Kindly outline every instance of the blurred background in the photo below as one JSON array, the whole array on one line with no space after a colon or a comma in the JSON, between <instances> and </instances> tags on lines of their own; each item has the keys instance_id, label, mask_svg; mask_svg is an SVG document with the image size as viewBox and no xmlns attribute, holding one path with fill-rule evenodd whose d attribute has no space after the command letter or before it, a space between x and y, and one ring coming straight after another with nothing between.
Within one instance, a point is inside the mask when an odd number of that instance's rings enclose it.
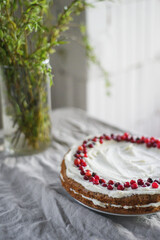
<instances>
[{"instance_id":1,"label":"blurred background","mask_svg":"<svg viewBox=\"0 0 160 240\"><path fill-rule=\"evenodd\" d=\"M61 47L56 54L52 56L52 63L55 75L54 82L54 87L52 90L52 102L53 108L66 107L77 107L83 109L92 116L99 119L125 129L131 130L143 134L147 134L156 136L160 136L160 41L160 0L123 0L125 1L103 2L99 2L95 4L95 8L88 8L80 18L77 18L77 23L81 22L85 23L89 40L94 49L96 54L102 65L109 74L109 80L111 84L109 88L110 95L105 94L107 91L104 79L98 67L90 63L88 64L83 47L74 41L69 45ZM79 31L69 33L75 35L80 38Z\"/></svg>"}]
</instances>

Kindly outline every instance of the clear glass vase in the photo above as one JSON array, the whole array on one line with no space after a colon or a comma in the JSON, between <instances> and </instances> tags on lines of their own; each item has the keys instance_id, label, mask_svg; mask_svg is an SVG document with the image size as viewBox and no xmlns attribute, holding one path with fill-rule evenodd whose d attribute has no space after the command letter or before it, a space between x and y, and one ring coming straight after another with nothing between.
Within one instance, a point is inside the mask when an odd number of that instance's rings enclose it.
<instances>
[{"instance_id":1,"label":"clear glass vase","mask_svg":"<svg viewBox=\"0 0 160 240\"><path fill-rule=\"evenodd\" d=\"M4 142L5 152L10 155L27 155L36 153L45 149L50 145L51 139L51 129L50 112L51 108L50 93L50 87L49 78L46 66L42 70L40 69L16 66L1 66L0 69L1 86L2 108L2 115L4 135Z\"/></svg>"}]
</instances>

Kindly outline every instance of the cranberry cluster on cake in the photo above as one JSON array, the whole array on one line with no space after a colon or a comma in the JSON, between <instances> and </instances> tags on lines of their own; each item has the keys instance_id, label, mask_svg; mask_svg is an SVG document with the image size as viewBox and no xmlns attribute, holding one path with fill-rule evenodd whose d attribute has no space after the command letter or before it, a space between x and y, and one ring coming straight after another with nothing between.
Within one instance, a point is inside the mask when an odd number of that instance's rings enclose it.
<instances>
[{"instance_id":1,"label":"cranberry cluster on cake","mask_svg":"<svg viewBox=\"0 0 160 240\"><path fill-rule=\"evenodd\" d=\"M114 213L133 214L139 214L155 212L160 210L160 140L152 137L148 138L143 136L139 138L132 136L127 133L120 135L115 135L115 134L90 137L79 144L72 147L64 157L61 168L61 182L64 187L74 198L91 207L101 210Z\"/></svg>"}]
</instances>

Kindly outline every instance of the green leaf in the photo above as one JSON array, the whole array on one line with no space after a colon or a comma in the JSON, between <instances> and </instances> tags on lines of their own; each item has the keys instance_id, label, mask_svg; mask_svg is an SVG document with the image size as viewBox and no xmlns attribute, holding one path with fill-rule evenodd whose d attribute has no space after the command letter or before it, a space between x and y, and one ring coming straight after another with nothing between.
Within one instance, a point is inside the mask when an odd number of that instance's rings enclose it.
<instances>
[{"instance_id":1,"label":"green leaf","mask_svg":"<svg viewBox=\"0 0 160 240\"><path fill-rule=\"evenodd\" d=\"M3 32L0 28L0 38L3 39Z\"/></svg>"}]
</instances>

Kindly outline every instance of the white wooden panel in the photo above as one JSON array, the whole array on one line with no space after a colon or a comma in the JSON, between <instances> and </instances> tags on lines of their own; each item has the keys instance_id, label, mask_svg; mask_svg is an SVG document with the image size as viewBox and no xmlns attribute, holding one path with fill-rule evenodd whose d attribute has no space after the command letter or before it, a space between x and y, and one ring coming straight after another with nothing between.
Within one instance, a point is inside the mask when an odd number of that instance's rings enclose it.
<instances>
[{"instance_id":1,"label":"white wooden panel","mask_svg":"<svg viewBox=\"0 0 160 240\"><path fill-rule=\"evenodd\" d=\"M105 121L120 127L146 134L160 136L160 56L160 0L132 0L130 1L115 1L109 4L101 3L100 8L96 8L87 12L87 26L89 36L103 65L109 73L112 85L110 91L112 92L110 97L106 96L105 85L96 67L92 66L89 67L87 89L87 109L90 114ZM101 24L100 29L95 20L95 16L98 17L98 10L99 14L98 24ZM104 30L106 26L106 31L102 33Z\"/></svg>"},{"instance_id":2,"label":"white wooden panel","mask_svg":"<svg viewBox=\"0 0 160 240\"><path fill-rule=\"evenodd\" d=\"M67 106L73 106L85 109L93 116L105 121L123 128L146 134L160 136L160 0L117 0L109 3L104 1L96 3L95 8L88 8L86 15L86 23L88 35L98 57L103 65L109 73L111 83L110 96L106 95L105 83L99 70L95 65L90 64L86 76L85 72L87 67L84 56L84 52L80 46L73 44L65 47L64 52L62 51L57 59L54 57L53 67L58 66L55 76L55 85L53 97L53 102L56 107Z\"/></svg>"},{"instance_id":3,"label":"white wooden panel","mask_svg":"<svg viewBox=\"0 0 160 240\"><path fill-rule=\"evenodd\" d=\"M154 48L155 56L159 56L160 54L160 29L159 25L160 21L160 2L159 0L155 0L154 16L155 20L154 27L155 31L154 40Z\"/></svg>"}]
</instances>

